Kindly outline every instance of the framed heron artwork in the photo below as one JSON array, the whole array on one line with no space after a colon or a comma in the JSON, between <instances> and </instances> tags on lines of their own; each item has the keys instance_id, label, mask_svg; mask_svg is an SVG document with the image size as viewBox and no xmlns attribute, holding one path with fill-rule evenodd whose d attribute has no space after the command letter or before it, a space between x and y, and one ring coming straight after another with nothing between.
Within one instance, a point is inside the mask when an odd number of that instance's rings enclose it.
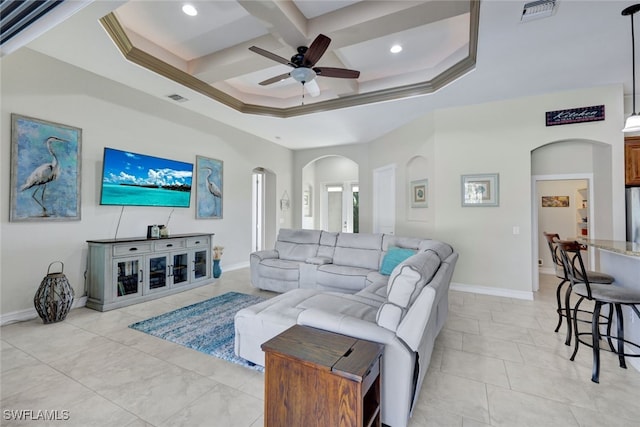
<instances>
[{"instance_id":1,"label":"framed heron artwork","mask_svg":"<svg viewBox=\"0 0 640 427\"><path fill-rule=\"evenodd\" d=\"M196 156L196 174L197 178L196 191L196 219L221 219L223 211L223 161L202 156Z\"/></svg>"},{"instance_id":2,"label":"framed heron artwork","mask_svg":"<svg viewBox=\"0 0 640 427\"><path fill-rule=\"evenodd\" d=\"M81 220L81 148L82 130L78 128L11 113L12 135L10 189L10 221L48 221Z\"/></svg>"}]
</instances>

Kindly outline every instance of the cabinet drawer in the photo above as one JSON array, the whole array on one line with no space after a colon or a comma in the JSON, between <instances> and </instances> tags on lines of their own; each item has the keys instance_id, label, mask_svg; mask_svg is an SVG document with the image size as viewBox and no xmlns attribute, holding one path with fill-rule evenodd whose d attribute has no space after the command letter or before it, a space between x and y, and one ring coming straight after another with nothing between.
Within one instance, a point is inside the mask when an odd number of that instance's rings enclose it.
<instances>
[{"instance_id":1,"label":"cabinet drawer","mask_svg":"<svg viewBox=\"0 0 640 427\"><path fill-rule=\"evenodd\" d=\"M187 247L198 247L202 246L206 247L209 246L209 240L210 242L209 236L198 236L196 237L191 237L187 239Z\"/></svg>"},{"instance_id":2,"label":"cabinet drawer","mask_svg":"<svg viewBox=\"0 0 640 427\"><path fill-rule=\"evenodd\" d=\"M153 242L155 251L168 250L184 248L185 246L185 239L174 239L164 240L165 239Z\"/></svg>"},{"instance_id":3,"label":"cabinet drawer","mask_svg":"<svg viewBox=\"0 0 640 427\"><path fill-rule=\"evenodd\" d=\"M152 244L149 242L140 242L136 243L122 245L113 245L113 256L121 256L148 253L152 251Z\"/></svg>"}]
</instances>

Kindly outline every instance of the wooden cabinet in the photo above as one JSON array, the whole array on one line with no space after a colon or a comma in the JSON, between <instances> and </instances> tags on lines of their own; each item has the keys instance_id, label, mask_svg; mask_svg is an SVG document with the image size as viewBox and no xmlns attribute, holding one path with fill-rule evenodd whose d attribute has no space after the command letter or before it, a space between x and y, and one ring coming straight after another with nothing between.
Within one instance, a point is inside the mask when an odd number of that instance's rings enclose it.
<instances>
[{"instance_id":1,"label":"wooden cabinet","mask_svg":"<svg viewBox=\"0 0 640 427\"><path fill-rule=\"evenodd\" d=\"M625 185L630 186L640 186L640 136L634 136L625 138Z\"/></svg>"},{"instance_id":2,"label":"wooden cabinet","mask_svg":"<svg viewBox=\"0 0 640 427\"><path fill-rule=\"evenodd\" d=\"M211 278L211 246L212 234L174 235L168 238L156 239L143 238L92 240L88 241L89 246L87 268L87 307L102 311L105 311L190 289L205 283Z\"/></svg>"},{"instance_id":3,"label":"wooden cabinet","mask_svg":"<svg viewBox=\"0 0 640 427\"><path fill-rule=\"evenodd\" d=\"M304 326L296 325L261 345L265 355L265 427L315 426L320 427L333 426L338 427L381 426L380 387L380 363L384 345Z\"/></svg>"}]
</instances>

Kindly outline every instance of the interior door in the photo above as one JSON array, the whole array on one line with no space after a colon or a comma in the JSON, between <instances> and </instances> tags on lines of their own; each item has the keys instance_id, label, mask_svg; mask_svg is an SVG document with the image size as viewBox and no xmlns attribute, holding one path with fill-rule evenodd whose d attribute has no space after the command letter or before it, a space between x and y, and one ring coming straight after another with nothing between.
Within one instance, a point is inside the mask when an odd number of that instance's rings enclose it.
<instances>
[{"instance_id":1,"label":"interior door","mask_svg":"<svg viewBox=\"0 0 640 427\"><path fill-rule=\"evenodd\" d=\"M379 233L394 234L395 230L395 211L396 205L395 198L395 175L396 165L389 165L373 170L373 233Z\"/></svg>"}]
</instances>

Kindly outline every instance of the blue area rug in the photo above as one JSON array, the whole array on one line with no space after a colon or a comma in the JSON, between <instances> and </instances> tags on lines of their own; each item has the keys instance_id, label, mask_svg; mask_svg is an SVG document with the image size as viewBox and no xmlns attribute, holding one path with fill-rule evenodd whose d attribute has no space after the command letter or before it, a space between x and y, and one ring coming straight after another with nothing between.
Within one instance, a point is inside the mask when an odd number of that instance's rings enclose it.
<instances>
[{"instance_id":1,"label":"blue area rug","mask_svg":"<svg viewBox=\"0 0 640 427\"><path fill-rule=\"evenodd\" d=\"M229 292L222 295L191 305L142 321L129 325L129 327L146 333L225 360L256 370L263 372L264 368L236 356L234 352L234 316L241 309L266 300L262 297L234 292Z\"/></svg>"}]
</instances>

